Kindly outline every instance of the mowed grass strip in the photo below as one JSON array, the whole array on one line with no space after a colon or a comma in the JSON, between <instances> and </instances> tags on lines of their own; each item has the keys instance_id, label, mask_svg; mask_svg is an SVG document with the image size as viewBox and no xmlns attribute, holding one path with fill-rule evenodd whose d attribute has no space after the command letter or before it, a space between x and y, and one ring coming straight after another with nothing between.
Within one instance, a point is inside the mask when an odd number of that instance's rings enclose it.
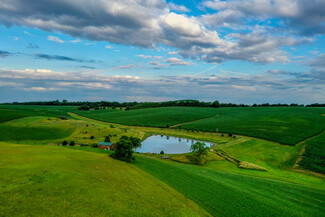
<instances>
[{"instance_id":1,"label":"mowed grass strip","mask_svg":"<svg viewBox=\"0 0 325 217\"><path fill-rule=\"evenodd\" d=\"M274 181L269 179L257 178L248 176L208 169L202 167L161 161L138 156L135 162L136 166L158 178L196 202L208 211L215 216L304 216L308 217L313 216L323 216L325 209L325 191L285 182Z\"/></svg>"},{"instance_id":2,"label":"mowed grass strip","mask_svg":"<svg viewBox=\"0 0 325 217\"><path fill-rule=\"evenodd\" d=\"M293 145L305 139L315 135L321 132L325 129L325 117L320 114L325 114L325 108L286 107L250 107L248 108L220 108L218 111L218 116L181 125L182 128L187 129L196 129L204 131L216 132L217 130L220 132L245 135L277 142L284 144Z\"/></svg>"},{"instance_id":3,"label":"mowed grass strip","mask_svg":"<svg viewBox=\"0 0 325 217\"><path fill-rule=\"evenodd\" d=\"M23 145L0 143L0 216L126 216L205 216L209 214L192 201L159 180L130 164L112 159L106 155L95 153L75 150L53 146Z\"/></svg>"},{"instance_id":4,"label":"mowed grass strip","mask_svg":"<svg viewBox=\"0 0 325 217\"><path fill-rule=\"evenodd\" d=\"M154 127L166 127L167 123L170 126L181 123L197 120L205 118L211 117L217 114L218 110L219 109L213 108L183 107L165 107L161 108L157 108L141 109L125 111L100 110L82 111L76 111L77 114L90 118L102 121L127 125L149 126Z\"/></svg>"}]
</instances>

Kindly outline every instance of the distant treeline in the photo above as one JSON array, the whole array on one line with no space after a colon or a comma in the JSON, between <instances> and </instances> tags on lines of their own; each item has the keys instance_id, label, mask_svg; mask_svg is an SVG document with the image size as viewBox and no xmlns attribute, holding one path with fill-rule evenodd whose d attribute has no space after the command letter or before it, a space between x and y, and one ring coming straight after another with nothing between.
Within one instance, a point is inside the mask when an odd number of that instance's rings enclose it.
<instances>
[{"instance_id":1,"label":"distant treeline","mask_svg":"<svg viewBox=\"0 0 325 217\"><path fill-rule=\"evenodd\" d=\"M266 103L249 105L245 104L223 103L219 103L219 101L210 102L206 102L195 100L180 100L160 102L118 102L114 101L110 102L111 101L89 102L69 102L66 100L59 101L58 99L53 101L46 101L24 102L2 103L8 105L38 105L61 106L79 106L80 111L81 110L98 109L122 107L126 108L126 110L148 108L166 107L175 106L200 107L213 107L217 108L224 107L325 107L325 104L321 104L317 103L307 105L291 103L292 104L272 104Z\"/></svg>"}]
</instances>

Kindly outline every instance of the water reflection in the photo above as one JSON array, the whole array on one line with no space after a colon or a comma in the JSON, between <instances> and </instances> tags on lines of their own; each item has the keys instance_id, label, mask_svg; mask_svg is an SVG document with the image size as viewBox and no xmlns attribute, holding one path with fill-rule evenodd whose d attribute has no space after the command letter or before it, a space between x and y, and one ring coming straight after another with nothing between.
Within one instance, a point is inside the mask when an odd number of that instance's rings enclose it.
<instances>
[{"instance_id":1,"label":"water reflection","mask_svg":"<svg viewBox=\"0 0 325 217\"><path fill-rule=\"evenodd\" d=\"M136 150L138 152L144 153L148 152L153 153L159 153L162 151L167 154L175 154L186 153L190 152L190 146L198 141L196 140L187 139L181 138L168 136L160 135L149 136L145 141L142 142L142 146L141 148ZM204 142L207 146L211 146L212 144L213 143Z\"/></svg>"}]
</instances>

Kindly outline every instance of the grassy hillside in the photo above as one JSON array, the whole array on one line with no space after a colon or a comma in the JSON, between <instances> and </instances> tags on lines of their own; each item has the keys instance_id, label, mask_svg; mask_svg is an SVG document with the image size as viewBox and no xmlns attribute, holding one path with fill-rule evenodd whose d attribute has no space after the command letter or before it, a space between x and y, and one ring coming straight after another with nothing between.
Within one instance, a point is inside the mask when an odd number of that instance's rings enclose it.
<instances>
[{"instance_id":1,"label":"grassy hillside","mask_svg":"<svg viewBox=\"0 0 325 217\"><path fill-rule=\"evenodd\" d=\"M210 117L216 115L219 109L211 108L185 107L166 107L162 108L157 108L141 109L125 111L103 110L80 111L76 111L77 114L98 120L103 121L122 124L129 125L149 126L156 127L166 127L167 123L170 126L177 124L200 119Z\"/></svg>"},{"instance_id":2,"label":"grassy hillside","mask_svg":"<svg viewBox=\"0 0 325 217\"><path fill-rule=\"evenodd\" d=\"M67 112L69 111L73 111L77 110L77 107L73 106L45 106L25 105L0 105L0 123L8 121L15 119L26 117L37 116L43 116L58 117L62 115L67 116L68 116Z\"/></svg>"},{"instance_id":3,"label":"grassy hillside","mask_svg":"<svg viewBox=\"0 0 325 217\"><path fill-rule=\"evenodd\" d=\"M323 216L325 209L325 191L285 182L274 181L267 179L256 178L249 176L209 169L191 165L175 163L167 163L160 160L156 160L143 157L137 157L135 164L138 167L163 181L200 205L215 216L309 216Z\"/></svg>"},{"instance_id":4,"label":"grassy hillside","mask_svg":"<svg viewBox=\"0 0 325 217\"><path fill-rule=\"evenodd\" d=\"M301 161L299 162L299 166L305 169L316 172L320 173L325 174L325 132L324 132L319 135L306 141L302 144L305 145L305 150L302 157Z\"/></svg>"},{"instance_id":5,"label":"grassy hillside","mask_svg":"<svg viewBox=\"0 0 325 217\"><path fill-rule=\"evenodd\" d=\"M184 129L196 129L215 132L217 129L221 132L238 134L250 136L277 142L284 144L288 144L292 145L298 143L298 142L321 132L325 129L325 116L321 115L325 113L325 108L312 108L290 107L267 107L261 108L222 108L218 110L218 116L181 125Z\"/></svg>"},{"instance_id":6,"label":"grassy hillside","mask_svg":"<svg viewBox=\"0 0 325 217\"><path fill-rule=\"evenodd\" d=\"M5 143L0 143L0 216L118 216L204 216L209 215L196 204L164 183L130 164L112 159L106 155L82 151L67 149L55 146L40 146L20 145Z\"/></svg>"}]
</instances>

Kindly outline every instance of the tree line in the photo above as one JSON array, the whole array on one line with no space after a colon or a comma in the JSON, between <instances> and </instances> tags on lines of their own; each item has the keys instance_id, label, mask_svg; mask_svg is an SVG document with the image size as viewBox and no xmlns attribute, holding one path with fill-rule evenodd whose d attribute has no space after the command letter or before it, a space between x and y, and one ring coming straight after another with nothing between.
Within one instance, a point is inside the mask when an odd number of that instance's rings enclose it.
<instances>
[{"instance_id":1,"label":"tree line","mask_svg":"<svg viewBox=\"0 0 325 217\"><path fill-rule=\"evenodd\" d=\"M315 103L306 105L293 103L289 104L282 104L280 103L276 104L272 104L268 103L248 105L249 104L222 103L217 100L211 102L207 102L196 100L179 100L160 102L125 102L109 101L89 102L87 101L69 102L66 100L58 101L60 100L55 100L51 101L43 101L23 102L1 103L8 105L37 105L60 106L79 106L79 109L82 110L99 109L112 108L114 109L118 107L121 108L122 106L126 110L148 108L167 107L176 106L199 107L213 107L217 108L224 107L325 107L325 103L321 104L322 103Z\"/></svg>"}]
</instances>

